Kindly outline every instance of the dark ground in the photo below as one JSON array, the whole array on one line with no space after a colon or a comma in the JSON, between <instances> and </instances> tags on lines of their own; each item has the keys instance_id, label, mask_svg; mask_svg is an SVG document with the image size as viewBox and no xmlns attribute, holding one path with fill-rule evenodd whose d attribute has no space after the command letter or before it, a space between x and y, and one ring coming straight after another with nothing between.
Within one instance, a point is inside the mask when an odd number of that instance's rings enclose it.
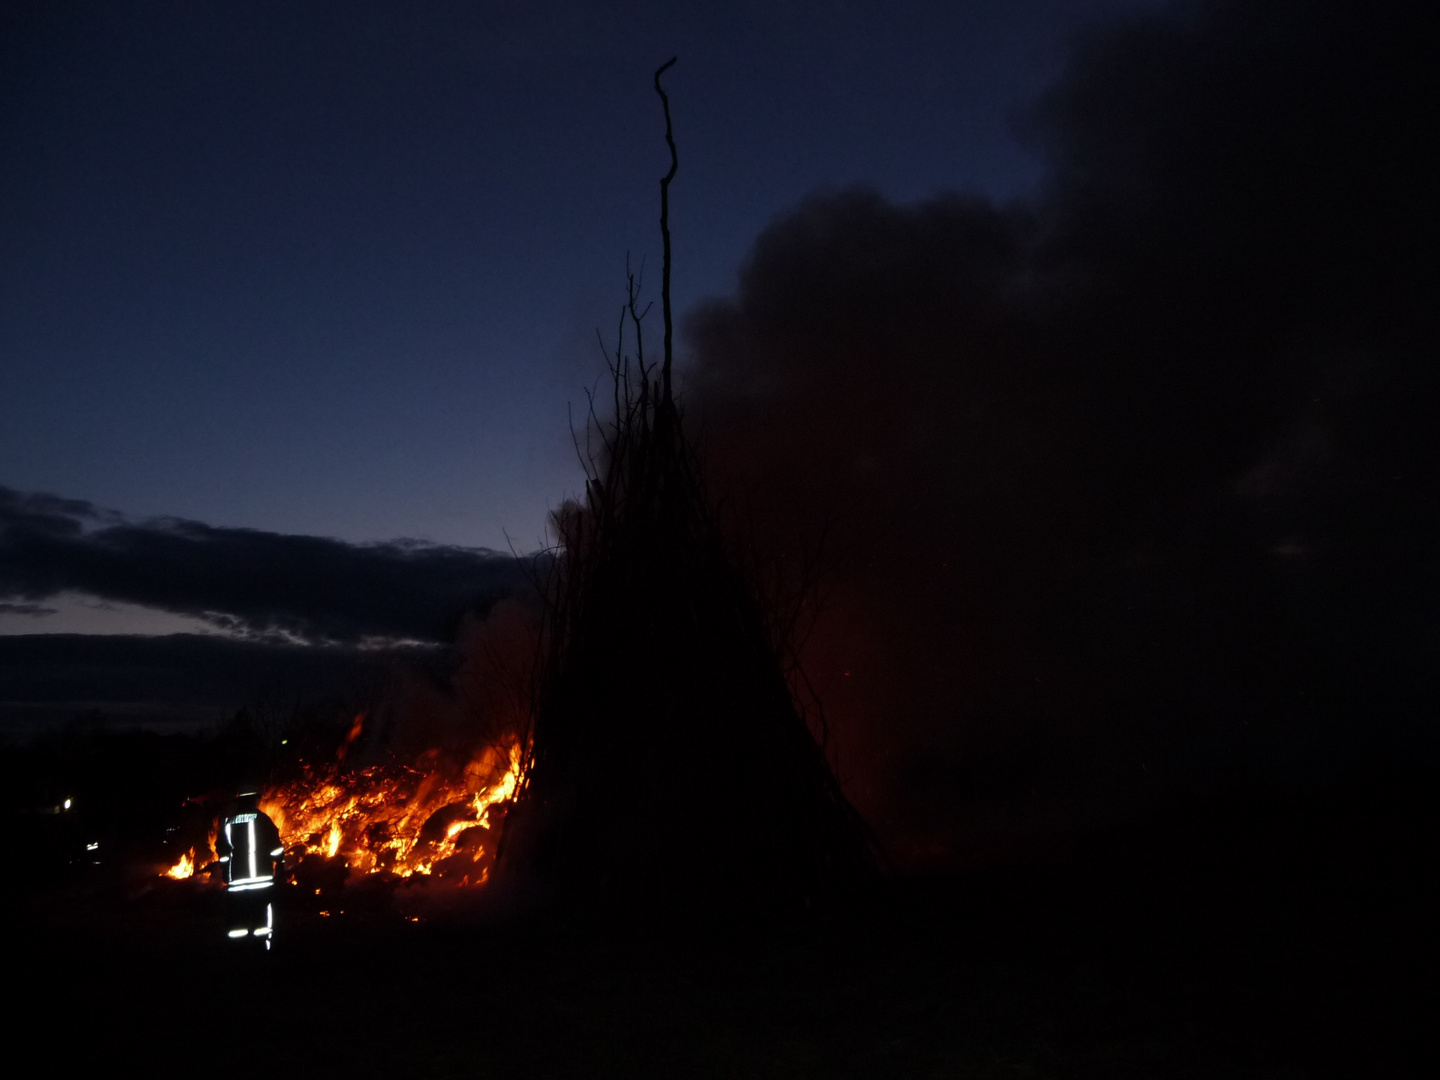
<instances>
[{"instance_id":1,"label":"dark ground","mask_svg":"<svg viewBox=\"0 0 1440 1080\"><path fill-rule=\"evenodd\" d=\"M215 1076L591 1077L1282 1077L1403 1075L1434 1001L1421 926L1434 912L1425 883L1431 847L1418 815L1433 785L1428 776L1389 774L1282 800L1230 799L1223 808L1157 807L1145 822L1079 838L1037 866L1002 865L885 883L869 901L802 926L754 931L699 920L686 927L605 930L550 919L503 923L436 917L417 924L329 899L330 917L292 886L279 919L276 952L240 963L220 939L215 893L167 882L138 895L132 883L71 868L23 890L7 942L12 1030L58 1076L88 1068Z\"/></svg>"}]
</instances>

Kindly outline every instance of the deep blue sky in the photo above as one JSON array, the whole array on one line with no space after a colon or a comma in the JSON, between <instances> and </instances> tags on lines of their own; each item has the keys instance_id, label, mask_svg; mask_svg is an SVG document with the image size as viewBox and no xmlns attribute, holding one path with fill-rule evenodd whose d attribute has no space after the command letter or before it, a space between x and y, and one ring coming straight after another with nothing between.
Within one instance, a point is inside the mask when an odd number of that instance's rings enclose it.
<instances>
[{"instance_id":1,"label":"deep blue sky","mask_svg":"<svg viewBox=\"0 0 1440 1080\"><path fill-rule=\"evenodd\" d=\"M973 3L791 4L767 2L714 5L566 3L9 5L0 46L0 485L88 500L135 516L172 515L223 525L368 540L405 536L463 545L535 547L548 510L581 482L566 429L566 410L602 372L593 331L614 325L626 252L648 256L658 288L657 179L666 165L659 105L648 85L653 67L673 53L681 59L668 78L682 162L673 190L676 313L708 295L729 292L747 248L769 220L817 187L866 183L901 201L952 188L1009 198L1033 185L1039 165L1013 134L1013 116L1058 73L1072 35L1098 15L1157 5L1151 0L982 0Z\"/></svg>"},{"instance_id":2,"label":"deep blue sky","mask_svg":"<svg viewBox=\"0 0 1440 1080\"><path fill-rule=\"evenodd\" d=\"M657 269L657 180L668 163L650 73L668 56L682 166L674 186L677 314L690 319L691 407L715 490L740 497L775 537L830 519L839 597L808 640L807 673L872 794L931 791L940 806L994 773L1022 799L1049 765L1102 791L1155 776L1308 775L1371 754L1434 753L1439 535L1431 171L1422 153L1434 124L1433 13L1419 0L1184 0L1173 18L1124 20L1143 0L1081 5L1025 0L938 6L606 10L595 4L184 7L10 5L0 27L0 638L0 727L42 729L87 708L143 723L194 723L238 709L237 686L263 686L289 643L447 642L514 589L522 565L479 548L538 545L548 511L580 486L565 414L603 374L593 332L613 333L627 250ZM184 628L249 639L154 636ZM195 664L216 675L197 698ZM1014 131L1029 109L1030 150Z\"/></svg>"}]
</instances>

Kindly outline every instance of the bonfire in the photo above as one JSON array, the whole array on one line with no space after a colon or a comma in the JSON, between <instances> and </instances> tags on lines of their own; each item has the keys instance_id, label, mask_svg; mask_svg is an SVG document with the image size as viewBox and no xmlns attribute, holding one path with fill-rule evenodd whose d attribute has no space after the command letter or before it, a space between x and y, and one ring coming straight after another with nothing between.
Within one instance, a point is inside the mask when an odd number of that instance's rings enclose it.
<instances>
[{"instance_id":1,"label":"bonfire","mask_svg":"<svg viewBox=\"0 0 1440 1080\"><path fill-rule=\"evenodd\" d=\"M462 759L431 748L410 762L386 761L346 767L346 756L364 727L364 714L358 715L334 759L320 764L300 761L295 778L265 788L259 804L279 828L287 863L293 867L313 859L342 863L348 874L433 877L457 886L485 884L492 867L501 825L520 784L523 749L519 736L509 736ZM164 875L173 879L187 879L214 858L214 827L205 848L191 847Z\"/></svg>"},{"instance_id":2,"label":"bonfire","mask_svg":"<svg viewBox=\"0 0 1440 1080\"><path fill-rule=\"evenodd\" d=\"M392 762L345 770L339 761L317 768L303 762L299 778L267 790L261 798L261 809L277 823L288 860L298 862L311 855L343 859L350 872L408 877L418 875L444 877L459 885L485 883L494 857L500 824L519 783L522 750L518 737L501 746L487 746L457 769L443 761L439 750L429 750L409 765Z\"/></svg>"},{"instance_id":3,"label":"bonfire","mask_svg":"<svg viewBox=\"0 0 1440 1080\"><path fill-rule=\"evenodd\" d=\"M587 473L585 499L557 512L558 558L537 560L550 574L537 582L544 606L539 665L523 733L505 736L460 763L435 749L410 762L348 766L344 756L362 726L359 718L335 760L265 792L261 805L279 827L292 866L312 859L343 860L349 874L434 877L471 885L507 878L527 892L580 900L590 909L693 911L696 905L774 909L809 905L876 869L879 857L867 829L842 793L816 736L819 718L805 710L790 681L792 650L755 579L732 554L738 549L704 483L699 454L687 436L673 384L668 187L679 166L661 77L669 63L656 72L654 86L664 105L671 167L661 182L663 356L659 364L645 361L638 280L632 275L612 363L613 411L602 421L592 403L589 428L601 441L581 454ZM627 321L633 335L633 355L624 352Z\"/></svg>"}]
</instances>

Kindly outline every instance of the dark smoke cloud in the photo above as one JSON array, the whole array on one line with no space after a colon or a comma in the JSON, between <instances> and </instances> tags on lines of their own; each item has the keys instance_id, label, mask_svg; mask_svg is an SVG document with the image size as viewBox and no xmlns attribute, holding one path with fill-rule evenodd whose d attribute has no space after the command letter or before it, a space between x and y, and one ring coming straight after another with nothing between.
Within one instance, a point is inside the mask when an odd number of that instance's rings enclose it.
<instances>
[{"instance_id":1,"label":"dark smoke cloud","mask_svg":"<svg viewBox=\"0 0 1440 1080\"><path fill-rule=\"evenodd\" d=\"M198 617L245 635L283 635L308 641L355 643L370 638L448 641L465 611L485 611L497 601L526 588L525 563L507 554L407 541L360 545L330 539L210 526L180 519L132 522L85 502L0 488L0 595L27 605L68 590Z\"/></svg>"},{"instance_id":2,"label":"dark smoke cloud","mask_svg":"<svg viewBox=\"0 0 1440 1080\"><path fill-rule=\"evenodd\" d=\"M951 194L903 207L861 189L817 194L775 222L755 243L734 299L709 304L688 320L690 414L701 422L713 480L752 521L778 522L773 545L826 519L839 582L807 652L838 733L842 772L872 814L936 819L978 799L1142 790L1159 776L1186 783L1297 775L1399 738L1424 741L1435 709L1440 595L1440 439L1433 259L1436 235L1431 172L1419 164L1437 120L1430 12L1423 4L1223 3L1109 27L1082 45L1065 75L1023 121L1051 165L1041 194L1015 206Z\"/></svg>"}]
</instances>

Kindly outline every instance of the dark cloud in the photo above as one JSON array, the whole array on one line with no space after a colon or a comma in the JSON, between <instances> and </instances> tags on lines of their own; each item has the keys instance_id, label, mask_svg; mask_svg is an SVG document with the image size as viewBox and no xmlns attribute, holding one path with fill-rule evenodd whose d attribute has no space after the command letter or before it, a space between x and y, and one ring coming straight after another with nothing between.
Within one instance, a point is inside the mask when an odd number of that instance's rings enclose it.
<instances>
[{"instance_id":1,"label":"dark cloud","mask_svg":"<svg viewBox=\"0 0 1440 1080\"><path fill-rule=\"evenodd\" d=\"M58 609L48 608L38 604L30 603L0 603L0 614L23 615L41 617L56 614Z\"/></svg>"},{"instance_id":2,"label":"dark cloud","mask_svg":"<svg viewBox=\"0 0 1440 1080\"><path fill-rule=\"evenodd\" d=\"M1429 10L1421 4L1293 3L1215 3L1097 31L1023 124L1049 161L1048 182L1034 199L1009 207L951 194L903 207L861 190L819 193L774 223L755 243L734 299L710 304L689 319L691 416L700 419L714 482L754 520L780 522L772 546L827 517L840 581L809 645L809 659L840 732L841 767L871 810L904 804L920 817L986 793L1141 788L1155 779L1301 772L1404 734L1418 739L1435 712L1440 532L1437 348L1431 263L1436 231L1429 170L1420 165L1437 113Z\"/></svg>"},{"instance_id":3,"label":"dark cloud","mask_svg":"<svg viewBox=\"0 0 1440 1080\"><path fill-rule=\"evenodd\" d=\"M211 526L179 519L133 522L84 502L0 488L0 595L32 602L69 590L203 618L226 629L251 634L283 634L310 641L357 642L370 637L447 641L464 612L484 609L526 587L526 563L507 554L409 541L358 545L331 539Z\"/></svg>"}]
</instances>

